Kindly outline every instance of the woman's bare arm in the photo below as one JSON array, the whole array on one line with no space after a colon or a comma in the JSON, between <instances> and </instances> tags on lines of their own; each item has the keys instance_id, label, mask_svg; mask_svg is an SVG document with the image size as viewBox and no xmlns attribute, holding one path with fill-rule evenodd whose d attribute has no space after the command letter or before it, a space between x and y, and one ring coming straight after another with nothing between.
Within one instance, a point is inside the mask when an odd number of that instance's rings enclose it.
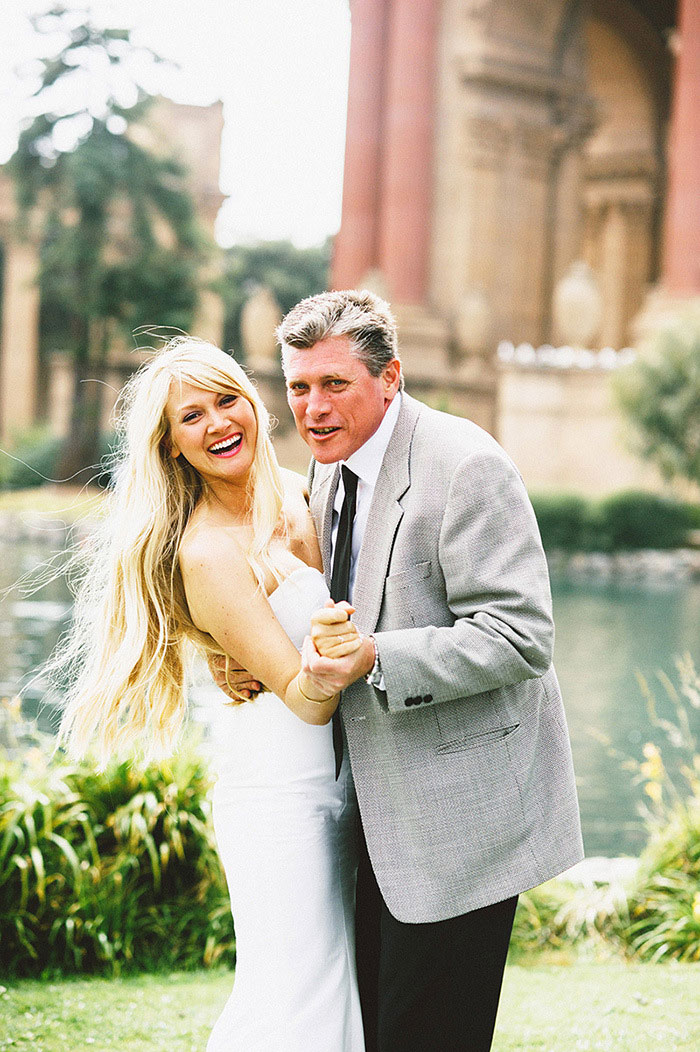
<instances>
[{"instance_id":1,"label":"woman's bare arm","mask_svg":"<svg viewBox=\"0 0 700 1052\"><path fill-rule=\"evenodd\" d=\"M225 652L235 659L238 666L248 670L252 678L265 683L300 719L313 724L327 723L338 704L338 696L326 697L310 677L300 673L300 659L297 650L277 620L266 597L260 589L242 548L230 530L220 528L194 530L183 544L180 554L180 566L191 616L198 628L212 636ZM349 653L355 644L355 640L348 640Z\"/></svg>"}]
</instances>

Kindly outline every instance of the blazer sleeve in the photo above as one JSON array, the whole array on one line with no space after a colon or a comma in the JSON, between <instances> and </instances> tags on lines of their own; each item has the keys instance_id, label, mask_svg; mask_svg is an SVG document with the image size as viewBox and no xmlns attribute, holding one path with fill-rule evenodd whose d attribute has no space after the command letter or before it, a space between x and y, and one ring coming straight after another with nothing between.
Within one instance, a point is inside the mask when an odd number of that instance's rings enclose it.
<instances>
[{"instance_id":1,"label":"blazer sleeve","mask_svg":"<svg viewBox=\"0 0 700 1052\"><path fill-rule=\"evenodd\" d=\"M386 690L379 700L392 712L404 712L489 691L544 674L551 665L554 633L548 570L534 513L519 472L499 447L479 450L462 460L452 478L439 531L439 561L442 578L431 586L442 588L443 579L451 625L440 627L430 625L374 633ZM412 604L413 621L420 626L421 616L420 592L404 598Z\"/></svg>"}]
</instances>

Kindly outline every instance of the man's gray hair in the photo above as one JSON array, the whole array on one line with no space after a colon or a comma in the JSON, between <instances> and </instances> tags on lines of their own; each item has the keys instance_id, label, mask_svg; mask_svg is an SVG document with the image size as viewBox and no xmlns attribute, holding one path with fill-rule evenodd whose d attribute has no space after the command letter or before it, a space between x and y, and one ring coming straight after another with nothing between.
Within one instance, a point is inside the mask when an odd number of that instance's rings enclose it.
<instances>
[{"instance_id":1,"label":"man's gray hair","mask_svg":"<svg viewBox=\"0 0 700 1052\"><path fill-rule=\"evenodd\" d=\"M322 340L332 337L343 336L349 338L356 354L373 376L378 377L390 361L398 358L398 342L396 322L388 304L370 291L344 290L320 293L302 300L287 313L276 331L284 362L285 353L290 349L309 349Z\"/></svg>"}]
</instances>

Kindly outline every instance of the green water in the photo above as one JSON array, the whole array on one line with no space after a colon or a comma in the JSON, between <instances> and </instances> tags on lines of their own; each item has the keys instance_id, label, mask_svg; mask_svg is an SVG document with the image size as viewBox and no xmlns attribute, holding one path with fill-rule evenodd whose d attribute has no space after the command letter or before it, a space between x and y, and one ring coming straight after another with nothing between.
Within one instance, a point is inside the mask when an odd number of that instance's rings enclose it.
<instances>
[{"instance_id":1,"label":"green water","mask_svg":"<svg viewBox=\"0 0 700 1052\"><path fill-rule=\"evenodd\" d=\"M643 743L652 740L661 745L670 761L673 757L663 733L651 725L645 702L636 679L637 670L651 682L661 715L670 716L673 712L656 674L660 669L676 680L675 657L689 652L700 667L700 583L660 586L585 585L554 581L553 589L556 632L555 658L570 727L587 854L618 854L637 851L644 841L644 828L637 812L642 790L632 784L630 773L622 769L622 760L611 756L597 736L607 736L615 750L640 760ZM700 733L700 712L695 713L695 732Z\"/></svg>"},{"instance_id":2,"label":"green water","mask_svg":"<svg viewBox=\"0 0 700 1052\"><path fill-rule=\"evenodd\" d=\"M599 739L603 734L618 752L639 759L645 741L665 742L662 734L651 726L635 675L636 669L652 680L658 668L674 676L674 657L688 651L700 667L700 583L652 587L570 583L555 580L553 588L556 629L555 658L570 726L587 855L636 853L644 842L644 827L637 812L643 793ZM49 588L27 600L12 594L0 602L0 696L12 695L32 677L53 646L70 615L69 593L61 582L54 582ZM0 591L60 548L61 537L50 534L19 542L0 537ZM28 688L24 709L27 715L35 716L45 687L39 678ZM52 713L44 709L40 718L45 727L51 726ZM659 705L664 708L663 691L658 688Z\"/></svg>"}]
</instances>

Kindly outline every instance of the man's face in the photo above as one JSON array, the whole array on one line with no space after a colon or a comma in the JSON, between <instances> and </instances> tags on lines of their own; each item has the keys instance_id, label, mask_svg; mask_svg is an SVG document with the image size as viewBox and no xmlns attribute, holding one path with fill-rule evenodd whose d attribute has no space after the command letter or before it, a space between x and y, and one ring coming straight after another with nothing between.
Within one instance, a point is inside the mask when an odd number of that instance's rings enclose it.
<instances>
[{"instance_id":1,"label":"man's face","mask_svg":"<svg viewBox=\"0 0 700 1052\"><path fill-rule=\"evenodd\" d=\"M398 360L392 360L378 377L374 377L354 353L349 338L337 336L322 340L309 349L289 349L285 355L284 364L288 402L293 413L298 431L309 446L315 459L324 464L347 459L369 439L379 426L390 403L398 391L400 380L400 365Z\"/></svg>"}]
</instances>

